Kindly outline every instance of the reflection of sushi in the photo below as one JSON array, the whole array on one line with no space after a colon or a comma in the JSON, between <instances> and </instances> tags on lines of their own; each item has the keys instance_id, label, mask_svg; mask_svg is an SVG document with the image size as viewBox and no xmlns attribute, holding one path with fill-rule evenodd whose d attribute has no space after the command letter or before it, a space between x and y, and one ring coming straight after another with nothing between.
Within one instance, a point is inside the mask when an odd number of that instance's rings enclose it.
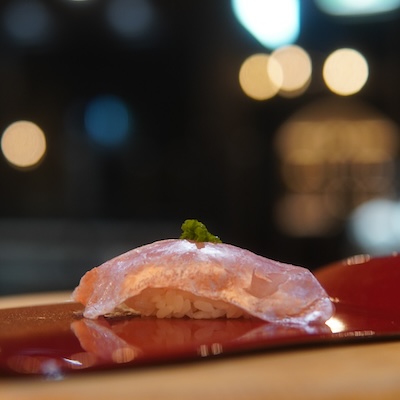
<instances>
[{"instance_id":1,"label":"reflection of sushi","mask_svg":"<svg viewBox=\"0 0 400 400\"><path fill-rule=\"evenodd\" d=\"M333 312L333 306L326 293L308 269L285 264L270 260L243 249L228 244L205 242L201 243L184 239L169 239L152 243L132 250L113 259L86 273L73 293L73 299L85 305L84 316L92 319L107 314L117 312L120 308L131 310L143 316L155 316L160 318L181 317L197 318L242 317L256 317L266 321L275 322L303 323L324 322L330 318Z\"/></svg>"},{"instance_id":2,"label":"reflection of sushi","mask_svg":"<svg viewBox=\"0 0 400 400\"><path fill-rule=\"evenodd\" d=\"M136 363L147 362L154 359L158 360L184 357L216 355L242 349L248 349L255 345L259 346L272 347L279 345L291 340L302 340L313 335L326 334L330 332L328 326L323 324L313 325L304 325L270 324L255 318L249 319L217 319L209 320L181 319L171 318L167 319L147 318L109 319L101 318L93 320L83 318L72 322L71 328L82 348L86 352L86 357L93 361L93 356L99 365L106 362L119 363Z\"/></svg>"}]
</instances>

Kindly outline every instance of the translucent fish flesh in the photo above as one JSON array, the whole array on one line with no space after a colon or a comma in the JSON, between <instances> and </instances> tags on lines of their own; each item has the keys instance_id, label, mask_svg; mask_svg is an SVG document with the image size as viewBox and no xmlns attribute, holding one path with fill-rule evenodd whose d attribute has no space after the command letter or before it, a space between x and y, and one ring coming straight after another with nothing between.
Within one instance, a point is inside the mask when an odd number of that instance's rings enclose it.
<instances>
[{"instance_id":1,"label":"translucent fish flesh","mask_svg":"<svg viewBox=\"0 0 400 400\"><path fill-rule=\"evenodd\" d=\"M121 312L128 310L143 316L154 316L160 318L229 318L254 317L271 322L304 324L323 323L332 316L334 309L329 297L314 276L308 269L271 260L230 244L212 243L201 243L179 239L167 239L139 247L112 259L86 273L72 295L73 300L81 303L85 306L84 317L94 319L100 316Z\"/></svg>"}]
</instances>

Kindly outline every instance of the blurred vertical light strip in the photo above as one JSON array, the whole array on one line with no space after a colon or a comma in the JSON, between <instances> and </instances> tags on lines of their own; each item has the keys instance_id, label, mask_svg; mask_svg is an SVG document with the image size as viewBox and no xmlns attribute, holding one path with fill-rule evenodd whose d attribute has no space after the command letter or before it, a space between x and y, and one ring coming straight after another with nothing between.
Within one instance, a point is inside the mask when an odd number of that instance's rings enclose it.
<instances>
[{"instance_id":1,"label":"blurred vertical light strip","mask_svg":"<svg viewBox=\"0 0 400 400\"><path fill-rule=\"evenodd\" d=\"M314 0L316 5L325 13L336 16L357 16L379 14L384 13L388 13L397 9L400 7L400 0L357 0L359 1L351 0Z\"/></svg>"},{"instance_id":2,"label":"blurred vertical light strip","mask_svg":"<svg viewBox=\"0 0 400 400\"><path fill-rule=\"evenodd\" d=\"M275 49L281 46L291 44L297 40L300 30L300 0L281 0L277 1L269 0L232 0L232 6L234 14L240 23L265 47L271 49Z\"/></svg>"}]
</instances>

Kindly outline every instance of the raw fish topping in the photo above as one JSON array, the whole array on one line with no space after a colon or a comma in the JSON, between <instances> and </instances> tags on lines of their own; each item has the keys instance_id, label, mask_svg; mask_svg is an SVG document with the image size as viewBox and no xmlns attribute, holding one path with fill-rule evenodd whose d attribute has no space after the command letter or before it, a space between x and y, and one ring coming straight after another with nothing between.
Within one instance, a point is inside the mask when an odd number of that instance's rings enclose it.
<instances>
[{"instance_id":1,"label":"raw fish topping","mask_svg":"<svg viewBox=\"0 0 400 400\"><path fill-rule=\"evenodd\" d=\"M143 316L205 318L254 317L271 322L305 324L325 322L333 315L333 306L328 296L311 272L307 269L274 261L255 254L249 251L229 244L205 242L201 243L183 239L167 239L139 247L110 260L86 273L72 295L74 300L85 305L84 317L94 319L100 316L112 313L124 306ZM176 301L180 304L186 304L186 312L175 310ZM170 296L169 302L162 299ZM214 314L208 314L206 310L211 310ZM175 295L183 297L176 300Z\"/></svg>"}]
</instances>

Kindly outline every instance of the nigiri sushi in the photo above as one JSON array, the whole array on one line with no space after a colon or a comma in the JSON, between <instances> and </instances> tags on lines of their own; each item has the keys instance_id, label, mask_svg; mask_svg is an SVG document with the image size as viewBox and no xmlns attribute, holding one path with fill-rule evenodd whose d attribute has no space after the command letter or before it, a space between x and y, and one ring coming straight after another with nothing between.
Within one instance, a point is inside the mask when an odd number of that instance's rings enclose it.
<instances>
[{"instance_id":1,"label":"nigiri sushi","mask_svg":"<svg viewBox=\"0 0 400 400\"><path fill-rule=\"evenodd\" d=\"M72 299L84 305L83 316L92 320L104 315L113 315L123 309L146 317L169 318L193 318L197 319L254 317L274 323L324 323L332 316L334 308L326 292L308 269L271 260L234 245L216 242L199 242L188 239L166 239L139 247L122 254L87 272L73 292Z\"/></svg>"}]
</instances>

